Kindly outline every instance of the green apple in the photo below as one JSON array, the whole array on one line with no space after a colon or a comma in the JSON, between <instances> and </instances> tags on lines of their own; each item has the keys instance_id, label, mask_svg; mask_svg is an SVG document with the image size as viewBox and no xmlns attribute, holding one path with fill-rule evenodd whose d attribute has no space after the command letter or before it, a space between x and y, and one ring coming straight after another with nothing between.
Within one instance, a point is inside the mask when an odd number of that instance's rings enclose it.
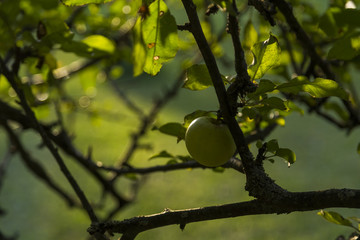
<instances>
[{"instance_id":1,"label":"green apple","mask_svg":"<svg viewBox=\"0 0 360 240\"><path fill-rule=\"evenodd\" d=\"M210 117L204 116L194 119L190 124L186 132L185 137L185 142L187 149L190 154L196 161L205 166L210 167L215 167L220 166L226 163L232 156L235 153L236 147L231 134L228 128L228 126L219 120Z\"/></svg>"}]
</instances>

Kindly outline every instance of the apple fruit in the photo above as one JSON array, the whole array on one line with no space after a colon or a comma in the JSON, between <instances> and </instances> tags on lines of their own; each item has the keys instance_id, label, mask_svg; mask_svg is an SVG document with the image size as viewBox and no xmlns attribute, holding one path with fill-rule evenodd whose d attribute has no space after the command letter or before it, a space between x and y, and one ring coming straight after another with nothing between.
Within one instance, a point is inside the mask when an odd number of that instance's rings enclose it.
<instances>
[{"instance_id":1,"label":"apple fruit","mask_svg":"<svg viewBox=\"0 0 360 240\"><path fill-rule=\"evenodd\" d=\"M205 166L210 167L215 167L220 166L226 163L232 156L235 153L236 147L231 134L227 125L220 120L215 119L207 116L202 116L192 121L186 131L185 136L185 144L187 149L190 154L196 161Z\"/></svg>"}]
</instances>

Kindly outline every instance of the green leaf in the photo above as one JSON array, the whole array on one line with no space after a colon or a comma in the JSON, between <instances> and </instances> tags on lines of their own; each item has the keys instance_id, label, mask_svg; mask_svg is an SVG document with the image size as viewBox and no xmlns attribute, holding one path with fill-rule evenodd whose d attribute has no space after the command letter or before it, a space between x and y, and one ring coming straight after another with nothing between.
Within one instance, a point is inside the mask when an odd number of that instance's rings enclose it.
<instances>
[{"instance_id":1,"label":"green leaf","mask_svg":"<svg viewBox=\"0 0 360 240\"><path fill-rule=\"evenodd\" d=\"M216 168L212 168L213 172L219 173L223 173L225 170L225 168L223 167L214 167Z\"/></svg>"},{"instance_id":2,"label":"green leaf","mask_svg":"<svg viewBox=\"0 0 360 240\"><path fill-rule=\"evenodd\" d=\"M67 6L79 6L93 3L98 4L102 4L107 2L111 2L113 0L61 0L61 2Z\"/></svg>"},{"instance_id":3,"label":"green leaf","mask_svg":"<svg viewBox=\"0 0 360 240\"><path fill-rule=\"evenodd\" d=\"M327 101L323 106L325 110L330 111L328 112L332 111L343 120L346 121L348 121L349 117L349 115L347 111L337 102L333 101Z\"/></svg>"},{"instance_id":4,"label":"green leaf","mask_svg":"<svg viewBox=\"0 0 360 240\"><path fill-rule=\"evenodd\" d=\"M184 122L183 126L186 128L188 127L193 120L199 117L206 116L212 116L214 115L213 112L209 111L197 110L189 114L187 114L184 118Z\"/></svg>"},{"instance_id":5,"label":"green leaf","mask_svg":"<svg viewBox=\"0 0 360 240\"><path fill-rule=\"evenodd\" d=\"M177 160L173 158L174 159L170 159L166 164L167 165L176 164L179 162Z\"/></svg>"},{"instance_id":6,"label":"green leaf","mask_svg":"<svg viewBox=\"0 0 360 240\"><path fill-rule=\"evenodd\" d=\"M290 164L292 164L296 161L296 157L295 153L291 150L287 148L280 148L276 151L275 155L284 159Z\"/></svg>"},{"instance_id":7,"label":"green leaf","mask_svg":"<svg viewBox=\"0 0 360 240\"><path fill-rule=\"evenodd\" d=\"M189 67L186 71L186 76L185 81L183 87L184 88L195 91L204 90L213 85L211 78L206 65L204 64L196 64ZM229 81L225 76L221 75L224 84L228 84L230 82ZM230 81L232 80L229 77Z\"/></svg>"},{"instance_id":8,"label":"green leaf","mask_svg":"<svg viewBox=\"0 0 360 240\"><path fill-rule=\"evenodd\" d=\"M161 151L161 152L150 157L149 160L155 159L158 158L173 158L174 156L166 151L164 150L165 151Z\"/></svg>"},{"instance_id":9,"label":"green leaf","mask_svg":"<svg viewBox=\"0 0 360 240\"><path fill-rule=\"evenodd\" d=\"M95 50L103 52L110 54L113 54L115 50L115 46L114 42L107 38L101 35L91 35L82 40L81 42L86 44L89 47L95 51Z\"/></svg>"},{"instance_id":10,"label":"green leaf","mask_svg":"<svg viewBox=\"0 0 360 240\"><path fill-rule=\"evenodd\" d=\"M263 42L259 42L254 45L252 49L255 59L254 64L249 66L248 69L248 73L250 77L252 80L261 78L265 73L273 67L277 65L278 65L280 58L280 53L281 51L277 38L273 35L271 33L269 38Z\"/></svg>"},{"instance_id":11,"label":"green leaf","mask_svg":"<svg viewBox=\"0 0 360 240\"><path fill-rule=\"evenodd\" d=\"M305 92L309 93L312 97L319 98L334 96L347 100L348 96L347 92L340 87L335 81L327 79L320 78L316 78L312 83L307 78L303 76L299 76L291 80L290 82L279 85L275 89L279 90L283 92L297 94L300 92Z\"/></svg>"},{"instance_id":12,"label":"green leaf","mask_svg":"<svg viewBox=\"0 0 360 240\"><path fill-rule=\"evenodd\" d=\"M258 34L256 30L253 25L251 20L249 20L246 25L244 30L244 34L243 47L247 49L251 49L251 48L258 40Z\"/></svg>"},{"instance_id":13,"label":"green leaf","mask_svg":"<svg viewBox=\"0 0 360 240\"><path fill-rule=\"evenodd\" d=\"M333 7L328 9L324 15L320 18L319 23L319 28L325 32L329 37L335 38L340 36L349 29L356 28L360 26L360 22L358 20L360 17L360 11L357 9L346 9L335 7Z\"/></svg>"},{"instance_id":14,"label":"green leaf","mask_svg":"<svg viewBox=\"0 0 360 240\"><path fill-rule=\"evenodd\" d=\"M51 18L49 19L45 19L41 22L45 32L45 34L41 39L41 45L46 45L50 47L55 43L62 44L66 42L71 41L74 35L70 30L66 23L61 19Z\"/></svg>"},{"instance_id":15,"label":"green leaf","mask_svg":"<svg viewBox=\"0 0 360 240\"><path fill-rule=\"evenodd\" d=\"M126 178L133 181L137 181L138 179L138 178L137 174L133 173L128 173L124 174L125 177Z\"/></svg>"},{"instance_id":16,"label":"green leaf","mask_svg":"<svg viewBox=\"0 0 360 240\"><path fill-rule=\"evenodd\" d=\"M177 25L175 19L171 14L167 6L163 0L157 0L149 5L149 16L144 19L142 23L142 37L145 45L146 53L146 58L143 70L147 73L151 75L156 75L160 70L163 64L168 61L175 57L178 49L178 44Z\"/></svg>"},{"instance_id":17,"label":"green leaf","mask_svg":"<svg viewBox=\"0 0 360 240\"><path fill-rule=\"evenodd\" d=\"M138 18L133 29L133 41L134 43L132 56L133 68L133 76L137 76L144 72L143 71L146 59L146 50L143 42L142 33L142 19Z\"/></svg>"},{"instance_id":18,"label":"green leaf","mask_svg":"<svg viewBox=\"0 0 360 240\"><path fill-rule=\"evenodd\" d=\"M275 88L276 86L272 81L264 79L261 79L257 88L255 92L253 93L248 94L249 98L254 98L263 95L263 94L272 92Z\"/></svg>"},{"instance_id":19,"label":"green leaf","mask_svg":"<svg viewBox=\"0 0 360 240\"><path fill-rule=\"evenodd\" d=\"M268 151L275 154L276 152L279 148L278 141L275 139L273 139L267 142L267 151Z\"/></svg>"},{"instance_id":20,"label":"green leaf","mask_svg":"<svg viewBox=\"0 0 360 240\"><path fill-rule=\"evenodd\" d=\"M198 90L202 90L207 88L213 85L210 75L207 68L205 64L197 64L192 66L186 70L186 75L185 82L183 86L183 88L184 88L195 91Z\"/></svg>"},{"instance_id":21,"label":"green leaf","mask_svg":"<svg viewBox=\"0 0 360 240\"><path fill-rule=\"evenodd\" d=\"M336 212L330 211L329 212L327 211L322 210L316 214L320 215L328 221L332 223L345 226L354 227L350 220L344 218L343 216Z\"/></svg>"},{"instance_id":22,"label":"green leaf","mask_svg":"<svg viewBox=\"0 0 360 240\"><path fill-rule=\"evenodd\" d=\"M351 27L359 27L360 25L359 19L360 17L360 10L356 9L341 9L341 11L335 11L334 13L334 17L336 22L338 26L342 28Z\"/></svg>"},{"instance_id":23,"label":"green leaf","mask_svg":"<svg viewBox=\"0 0 360 240\"><path fill-rule=\"evenodd\" d=\"M172 122L161 126L158 130L162 133L172 136L178 137L178 140L181 140L185 138L185 135L186 129L183 125L183 124L178 123L174 122Z\"/></svg>"},{"instance_id":24,"label":"green leaf","mask_svg":"<svg viewBox=\"0 0 360 240\"><path fill-rule=\"evenodd\" d=\"M329 8L320 19L319 22L319 28L325 32L329 37L336 37L339 33L339 29L336 23L336 21L334 15L335 14L341 10L338 8Z\"/></svg>"},{"instance_id":25,"label":"green leaf","mask_svg":"<svg viewBox=\"0 0 360 240\"><path fill-rule=\"evenodd\" d=\"M258 116L259 112L256 108L248 107L244 107L242 110L242 115L245 116L246 116L251 119L255 119Z\"/></svg>"},{"instance_id":26,"label":"green leaf","mask_svg":"<svg viewBox=\"0 0 360 240\"><path fill-rule=\"evenodd\" d=\"M185 162L193 160L193 158L188 155L176 155L176 158L182 161L183 162Z\"/></svg>"},{"instance_id":27,"label":"green leaf","mask_svg":"<svg viewBox=\"0 0 360 240\"><path fill-rule=\"evenodd\" d=\"M360 156L360 142L357 147L357 152Z\"/></svg>"},{"instance_id":28,"label":"green leaf","mask_svg":"<svg viewBox=\"0 0 360 240\"><path fill-rule=\"evenodd\" d=\"M350 60L359 55L360 55L360 32L358 31L357 31L340 39L334 43L333 47L329 50L328 54L328 58L331 59Z\"/></svg>"},{"instance_id":29,"label":"green leaf","mask_svg":"<svg viewBox=\"0 0 360 240\"><path fill-rule=\"evenodd\" d=\"M263 144L261 140L257 140L256 142L256 146L259 150L263 145Z\"/></svg>"},{"instance_id":30,"label":"green leaf","mask_svg":"<svg viewBox=\"0 0 360 240\"><path fill-rule=\"evenodd\" d=\"M109 39L101 35L92 35L88 37L79 42L77 41L68 41L62 44L61 49L67 52L72 52L80 56L90 58L95 58L102 57L113 54L115 51L115 44Z\"/></svg>"},{"instance_id":31,"label":"green leaf","mask_svg":"<svg viewBox=\"0 0 360 240\"><path fill-rule=\"evenodd\" d=\"M273 108L271 109L287 110L287 108L283 100L277 97L268 97L270 98L266 98L259 102L261 103L268 107Z\"/></svg>"}]
</instances>

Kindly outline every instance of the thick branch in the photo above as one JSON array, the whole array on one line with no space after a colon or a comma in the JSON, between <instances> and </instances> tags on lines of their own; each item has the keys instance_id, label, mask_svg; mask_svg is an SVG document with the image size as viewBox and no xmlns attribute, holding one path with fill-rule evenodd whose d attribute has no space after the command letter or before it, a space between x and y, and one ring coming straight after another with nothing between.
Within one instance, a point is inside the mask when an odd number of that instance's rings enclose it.
<instances>
[{"instance_id":1,"label":"thick branch","mask_svg":"<svg viewBox=\"0 0 360 240\"><path fill-rule=\"evenodd\" d=\"M188 16L190 23L191 28L191 32L194 37L208 69L210 75L217 95L220 106L220 109L235 139L236 144L240 153L246 153L247 156L243 160L246 166L246 162L251 162L253 158L247 146L244 135L237 123L234 117L234 113L231 108L223 81L214 56L208 44L201 27L199 19L197 15L196 8L195 4L190 0L182 0L184 6Z\"/></svg>"},{"instance_id":2,"label":"thick branch","mask_svg":"<svg viewBox=\"0 0 360 240\"><path fill-rule=\"evenodd\" d=\"M281 198L285 197L286 191L274 183L274 181L267 176L263 168L255 163L254 158L247 144L246 139L235 118L235 114L231 108L224 84L221 77L214 55L213 55L202 30L196 10L195 4L190 0L182 0L184 6L189 19L192 33L203 57L215 89L220 106L220 109L225 121L227 124L233 137L243 164L247 179L246 190L248 190L250 195L258 198L271 199L276 199L280 201Z\"/></svg>"},{"instance_id":3,"label":"thick branch","mask_svg":"<svg viewBox=\"0 0 360 240\"><path fill-rule=\"evenodd\" d=\"M135 236L140 233L148 230L165 226L178 224L182 229L187 224L195 222L218 219L251 215L268 214L281 214L299 211L309 211L335 207L356 208L360 208L360 190L346 189L329 189L331 190L306 192L291 193L287 199L282 202L274 203L258 200L215 206L173 211L166 208L162 213L145 216L135 217L130 219L126 219L122 221L113 221L102 223L94 223L88 230L90 234L107 231L111 233L120 233Z\"/></svg>"}]
</instances>

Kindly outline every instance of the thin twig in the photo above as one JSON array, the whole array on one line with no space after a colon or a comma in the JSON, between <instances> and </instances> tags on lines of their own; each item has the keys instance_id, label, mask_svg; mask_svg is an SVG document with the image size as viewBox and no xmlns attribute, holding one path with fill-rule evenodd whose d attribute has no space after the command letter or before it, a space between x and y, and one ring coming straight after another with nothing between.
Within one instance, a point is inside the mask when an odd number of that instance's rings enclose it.
<instances>
[{"instance_id":1,"label":"thin twig","mask_svg":"<svg viewBox=\"0 0 360 240\"><path fill-rule=\"evenodd\" d=\"M3 181L5 177L7 168L8 168L12 155L13 149L12 151L11 146L9 146L9 147L5 154L1 163L0 164L0 189L1 191ZM0 119L1 121L1 117Z\"/></svg>"},{"instance_id":2,"label":"thin twig","mask_svg":"<svg viewBox=\"0 0 360 240\"><path fill-rule=\"evenodd\" d=\"M295 73L298 75L302 75L301 71L297 63L296 63L294 54L293 49L292 43L289 40L287 36L288 31L287 31L286 27L281 24L279 24L280 28L282 32L283 39L285 40L286 47L288 51L290 58L291 64Z\"/></svg>"},{"instance_id":3,"label":"thin twig","mask_svg":"<svg viewBox=\"0 0 360 240\"><path fill-rule=\"evenodd\" d=\"M231 84L227 90L228 96L229 96L230 104L233 109L232 111L235 112L237 111L237 102L239 95L244 96L248 92L252 92L256 90L255 85L251 81L247 71L247 65L245 59L244 52L241 43L239 35L239 29L237 17L228 12L228 27L227 31L231 36L234 50L235 60L235 66L236 76L235 81ZM233 8L236 13L237 11L236 0L233 0Z\"/></svg>"},{"instance_id":4,"label":"thin twig","mask_svg":"<svg viewBox=\"0 0 360 240\"><path fill-rule=\"evenodd\" d=\"M26 150L21 142L18 137L7 123L6 121L0 118L0 122L3 126L7 133L16 150L20 154L21 158L25 164L30 170L33 174L39 178L51 189L52 189L58 194L67 202L70 207L76 206L77 204L72 197L71 197L59 186L53 181L47 173L45 169L39 162L34 159L33 158L30 153Z\"/></svg>"},{"instance_id":5,"label":"thin twig","mask_svg":"<svg viewBox=\"0 0 360 240\"><path fill-rule=\"evenodd\" d=\"M213 168L206 167L200 164L195 161L189 161L185 162L171 164L159 165L155 166L139 168L131 167L126 167L118 168L106 166L99 166L99 168L110 172L114 172L119 175L127 174L132 173L144 175L153 173L158 172L165 172L177 170L190 169L211 169ZM227 168L232 168L238 171L243 172L241 165L241 162L237 164L238 159L231 159L231 160L222 166L222 167Z\"/></svg>"},{"instance_id":6,"label":"thin twig","mask_svg":"<svg viewBox=\"0 0 360 240\"><path fill-rule=\"evenodd\" d=\"M340 83L331 69L330 65L327 61L320 57L316 50L315 46L313 42L301 26L298 21L294 15L290 4L283 0L271 0L278 8L284 16L287 22L291 29L296 35L297 39L299 40L303 47L309 54L312 61L321 68L327 78L336 81L341 85L341 81ZM354 123L352 124L360 124L360 110L356 109L351 105L350 101L342 100L343 104L349 112L351 118ZM317 104L319 108L322 104Z\"/></svg>"},{"instance_id":7,"label":"thin twig","mask_svg":"<svg viewBox=\"0 0 360 240\"><path fill-rule=\"evenodd\" d=\"M57 135L52 132L51 126L46 125L39 123L46 132L51 139L58 147L84 167L102 186L104 191L111 193L113 197L117 200L119 205L123 207L129 203L129 200L124 198L114 187L112 183L99 173L97 168L94 163L85 156L73 145L72 140L68 134L65 130L60 131ZM21 111L14 108L10 106L4 102L0 100L0 113L8 119L16 122L21 125L23 129L37 129L28 120L28 119Z\"/></svg>"},{"instance_id":8,"label":"thin twig","mask_svg":"<svg viewBox=\"0 0 360 240\"><path fill-rule=\"evenodd\" d=\"M127 107L141 118L145 117L145 114L142 109L138 106L132 101L129 98L113 79L109 79L108 81L110 82L113 89L118 97L124 102Z\"/></svg>"},{"instance_id":9,"label":"thin twig","mask_svg":"<svg viewBox=\"0 0 360 240\"><path fill-rule=\"evenodd\" d=\"M142 118L141 123L141 124L138 129L132 136L131 142L129 147L122 158L120 160L116 165L117 167L121 167L129 161L133 155L133 154L138 147L140 138L146 134L157 115L162 108L174 97L175 97L180 87L183 82L183 74L181 74L176 80L170 89L165 93L163 97L155 102L152 107L150 111L147 115Z\"/></svg>"},{"instance_id":10,"label":"thin twig","mask_svg":"<svg viewBox=\"0 0 360 240\"><path fill-rule=\"evenodd\" d=\"M1 73L5 76L12 87L17 94L20 100L20 103L25 112L25 113L32 125L36 126L36 129L40 135L44 143L51 153L55 159L59 167L67 179L80 200L90 219L92 223L99 221L84 193L71 173L64 162L57 149L53 144L46 132L37 120L34 113L31 109L27 102L26 98L23 91L18 85L14 75L9 70L1 58L0 59L0 67Z\"/></svg>"}]
</instances>

